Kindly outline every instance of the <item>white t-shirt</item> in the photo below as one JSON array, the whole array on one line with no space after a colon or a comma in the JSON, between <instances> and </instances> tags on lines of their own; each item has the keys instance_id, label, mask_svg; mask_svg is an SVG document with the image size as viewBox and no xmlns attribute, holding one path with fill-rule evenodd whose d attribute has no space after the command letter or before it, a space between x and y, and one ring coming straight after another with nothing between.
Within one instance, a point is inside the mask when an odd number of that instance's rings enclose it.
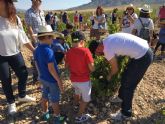
<instances>
[{"instance_id":1,"label":"white t-shirt","mask_svg":"<svg viewBox=\"0 0 165 124\"><path fill-rule=\"evenodd\" d=\"M154 24L152 19L148 18L140 18L142 21L144 25L148 25L149 22L149 28L150 30L154 30ZM140 35L140 31L142 27L142 25L139 19L137 19L134 24L133 30L134 29L136 29L138 33L138 37Z\"/></svg>"},{"instance_id":2,"label":"white t-shirt","mask_svg":"<svg viewBox=\"0 0 165 124\"><path fill-rule=\"evenodd\" d=\"M10 56L18 54L20 51L20 47L24 44L28 43L29 41L28 36L27 38L25 31L24 33L23 27L21 21L19 17L17 17L18 25L16 26L11 26L9 21L7 19L0 16L0 55L3 56Z\"/></svg>"},{"instance_id":3,"label":"white t-shirt","mask_svg":"<svg viewBox=\"0 0 165 124\"><path fill-rule=\"evenodd\" d=\"M149 46L146 40L144 40L136 36L130 34L124 33L117 33L115 34L109 35L109 37L108 37L103 41L104 49L105 58L109 61L110 60L114 57L117 56L127 56L131 58L138 59L144 56L148 50L149 48Z\"/></svg>"},{"instance_id":4,"label":"white t-shirt","mask_svg":"<svg viewBox=\"0 0 165 124\"><path fill-rule=\"evenodd\" d=\"M122 24L123 28L122 27L122 32L126 33L130 33L131 34L133 29L133 25L135 24L131 23L131 22L128 18L127 14L126 16L124 16ZM134 19L137 19L138 17L136 13L135 13L131 15Z\"/></svg>"},{"instance_id":5,"label":"white t-shirt","mask_svg":"<svg viewBox=\"0 0 165 124\"><path fill-rule=\"evenodd\" d=\"M101 21L103 18L103 22L102 22L104 25L103 29L104 27L106 30L106 21L105 14L103 14L101 15L96 17L97 21L96 20L93 26L93 29L99 29L99 25L98 21Z\"/></svg>"}]
</instances>

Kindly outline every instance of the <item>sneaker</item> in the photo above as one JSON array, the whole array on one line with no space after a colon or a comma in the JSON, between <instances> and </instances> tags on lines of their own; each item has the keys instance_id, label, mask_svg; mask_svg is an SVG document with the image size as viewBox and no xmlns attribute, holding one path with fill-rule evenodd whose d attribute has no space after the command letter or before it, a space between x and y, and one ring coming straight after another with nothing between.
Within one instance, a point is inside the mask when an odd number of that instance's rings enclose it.
<instances>
[{"instance_id":1,"label":"sneaker","mask_svg":"<svg viewBox=\"0 0 165 124\"><path fill-rule=\"evenodd\" d=\"M50 117L50 115L48 111L46 114L45 112L42 116L42 119L45 121L49 121Z\"/></svg>"},{"instance_id":2,"label":"sneaker","mask_svg":"<svg viewBox=\"0 0 165 124\"><path fill-rule=\"evenodd\" d=\"M23 102L35 102L36 100L36 99L27 95L23 98L20 98L19 96L18 101Z\"/></svg>"},{"instance_id":3,"label":"sneaker","mask_svg":"<svg viewBox=\"0 0 165 124\"><path fill-rule=\"evenodd\" d=\"M115 113L110 115L112 120L121 121L125 120L129 120L130 117L124 115L119 111Z\"/></svg>"},{"instance_id":4,"label":"sneaker","mask_svg":"<svg viewBox=\"0 0 165 124\"><path fill-rule=\"evenodd\" d=\"M75 105L74 107L74 111L77 112L78 112L79 108L79 105Z\"/></svg>"},{"instance_id":5,"label":"sneaker","mask_svg":"<svg viewBox=\"0 0 165 124\"><path fill-rule=\"evenodd\" d=\"M54 123L52 124L61 124L60 119L59 117L54 117Z\"/></svg>"},{"instance_id":6,"label":"sneaker","mask_svg":"<svg viewBox=\"0 0 165 124\"><path fill-rule=\"evenodd\" d=\"M67 116L65 115L60 115L59 117L55 117L54 120L54 124L61 124L65 122L68 122L69 120Z\"/></svg>"},{"instance_id":7,"label":"sneaker","mask_svg":"<svg viewBox=\"0 0 165 124\"><path fill-rule=\"evenodd\" d=\"M16 105L15 103L11 103L13 104L9 104L8 107L8 113L12 115L16 113L17 112Z\"/></svg>"},{"instance_id":8,"label":"sneaker","mask_svg":"<svg viewBox=\"0 0 165 124\"><path fill-rule=\"evenodd\" d=\"M76 117L75 120L76 123L81 123L86 121L90 119L92 117L88 114L84 114L86 115L82 115L81 117Z\"/></svg>"},{"instance_id":9,"label":"sneaker","mask_svg":"<svg viewBox=\"0 0 165 124\"><path fill-rule=\"evenodd\" d=\"M111 102L114 103L122 103L124 101L122 99L118 97L115 97L111 99Z\"/></svg>"}]
</instances>

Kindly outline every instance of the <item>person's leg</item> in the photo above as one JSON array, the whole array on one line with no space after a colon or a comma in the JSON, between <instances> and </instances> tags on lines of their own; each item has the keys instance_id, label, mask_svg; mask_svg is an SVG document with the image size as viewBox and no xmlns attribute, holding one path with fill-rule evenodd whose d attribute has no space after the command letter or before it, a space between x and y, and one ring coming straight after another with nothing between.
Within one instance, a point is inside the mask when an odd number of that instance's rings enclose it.
<instances>
[{"instance_id":1,"label":"person's leg","mask_svg":"<svg viewBox=\"0 0 165 124\"><path fill-rule=\"evenodd\" d=\"M92 86L91 88L91 82L89 81L90 82L86 82L79 85L79 89L81 90L82 100L80 102L80 107L79 111L78 116L82 116L84 113L88 103L90 102L91 98L91 90Z\"/></svg>"},{"instance_id":2,"label":"person's leg","mask_svg":"<svg viewBox=\"0 0 165 124\"><path fill-rule=\"evenodd\" d=\"M18 78L18 88L19 96L20 98L24 98L26 95L26 84L28 76L27 67L26 69L25 63L23 57L21 53L20 53L16 55L11 57L10 61L9 59L9 64L15 73Z\"/></svg>"},{"instance_id":3,"label":"person's leg","mask_svg":"<svg viewBox=\"0 0 165 124\"><path fill-rule=\"evenodd\" d=\"M9 67L7 60L7 58L5 57L0 56L0 78L2 82L2 87L8 103L11 104L15 102L15 99L13 93L11 82L12 82L11 79L11 75Z\"/></svg>"},{"instance_id":4,"label":"person's leg","mask_svg":"<svg viewBox=\"0 0 165 124\"><path fill-rule=\"evenodd\" d=\"M48 109L49 105L49 89L45 81L41 81L42 85L42 99L41 99L42 113L43 113L42 118L43 120L48 121L50 117Z\"/></svg>"},{"instance_id":5,"label":"person's leg","mask_svg":"<svg viewBox=\"0 0 165 124\"><path fill-rule=\"evenodd\" d=\"M80 102L80 106L79 110L78 115L75 119L76 122L79 123L86 121L90 118L90 115L86 114L85 113L86 108L91 99L91 82L89 81L90 82L78 83L76 84L79 89L81 93L82 98Z\"/></svg>"},{"instance_id":6,"label":"person's leg","mask_svg":"<svg viewBox=\"0 0 165 124\"><path fill-rule=\"evenodd\" d=\"M55 83L50 83L48 84L50 95L50 100L51 100L54 113L54 116L59 116L60 114L60 109L59 105L60 97L60 91L58 85Z\"/></svg>"},{"instance_id":7,"label":"person's leg","mask_svg":"<svg viewBox=\"0 0 165 124\"><path fill-rule=\"evenodd\" d=\"M165 44L161 44L161 56L164 57L165 57Z\"/></svg>"},{"instance_id":8,"label":"person's leg","mask_svg":"<svg viewBox=\"0 0 165 124\"><path fill-rule=\"evenodd\" d=\"M157 51L160 46L160 43L158 42L154 50L154 54L156 54Z\"/></svg>"},{"instance_id":9,"label":"person's leg","mask_svg":"<svg viewBox=\"0 0 165 124\"><path fill-rule=\"evenodd\" d=\"M42 80L42 94L41 105L43 110L43 114L44 113L48 112L48 103L49 99L48 101L49 98L48 97L49 93L49 89L48 88L43 82Z\"/></svg>"},{"instance_id":10,"label":"person's leg","mask_svg":"<svg viewBox=\"0 0 165 124\"><path fill-rule=\"evenodd\" d=\"M76 106L80 104L81 96L80 90L79 89L76 84L77 83L73 83L72 82L75 93L74 96L74 105Z\"/></svg>"},{"instance_id":11,"label":"person's leg","mask_svg":"<svg viewBox=\"0 0 165 124\"><path fill-rule=\"evenodd\" d=\"M146 56L138 60L134 60L129 63L127 67L127 68L124 73L121 81L121 85L119 95L119 97L123 100L122 105L122 114L126 116L131 116L132 114L131 110L132 108L132 101L134 93L135 90L138 84L143 77L148 68L151 63L153 59L152 52L151 51L147 52L147 55L144 55Z\"/></svg>"}]
</instances>

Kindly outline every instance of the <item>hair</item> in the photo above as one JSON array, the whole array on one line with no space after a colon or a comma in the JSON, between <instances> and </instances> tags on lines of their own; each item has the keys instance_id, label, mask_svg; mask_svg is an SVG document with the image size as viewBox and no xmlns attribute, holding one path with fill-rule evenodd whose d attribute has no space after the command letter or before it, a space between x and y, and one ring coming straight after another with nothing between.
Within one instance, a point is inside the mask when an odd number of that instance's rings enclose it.
<instances>
[{"instance_id":1,"label":"hair","mask_svg":"<svg viewBox=\"0 0 165 124\"><path fill-rule=\"evenodd\" d=\"M104 12L103 8L100 6L98 6L96 10L96 15L98 16L102 15ZM101 14L99 15L99 9L100 11Z\"/></svg>"},{"instance_id":2,"label":"hair","mask_svg":"<svg viewBox=\"0 0 165 124\"><path fill-rule=\"evenodd\" d=\"M6 7L7 17L10 22L10 23L15 24L17 23L16 10L15 6L14 5L13 0L4 0L4 1L6 5Z\"/></svg>"},{"instance_id":3,"label":"hair","mask_svg":"<svg viewBox=\"0 0 165 124\"><path fill-rule=\"evenodd\" d=\"M135 13L135 10L132 6L131 9L132 7L133 12L131 14ZM127 9L131 7L128 7L127 7L126 10L127 11L129 10Z\"/></svg>"},{"instance_id":4,"label":"hair","mask_svg":"<svg viewBox=\"0 0 165 124\"><path fill-rule=\"evenodd\" d=\"M66 29L73 29L74 27L75 26L71 23L67 23L66 25Z\"/></svg>"},{"instance_id":5,"label":"hair","mask_svg":"<svg viewBox=\"0 0 165 124\"><path fill-rule=\"evenodd\" d=\"M139 17L146 18L150 18L150 13L145 13L141 11L140 12Z\"/></svg>"},{"instance_id":6,"label":"hair","mask_svg":"<svg viewBox=\"0 0 165 124\"><path fill-rule=\"evenodd\" d=\"M95 54L95 52L100 43L94 40L89 44L89 49L94 56Z\"/></svg>"}]
</instances>

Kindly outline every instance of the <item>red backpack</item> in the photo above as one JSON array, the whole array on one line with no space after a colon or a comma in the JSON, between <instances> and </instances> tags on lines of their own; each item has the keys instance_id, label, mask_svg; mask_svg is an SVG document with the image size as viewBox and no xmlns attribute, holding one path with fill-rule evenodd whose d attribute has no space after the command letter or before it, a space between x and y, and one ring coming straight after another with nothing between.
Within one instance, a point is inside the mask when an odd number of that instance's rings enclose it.
<instances>
[{"instance_id":1,"label":"red backpack","mask_svg":"<svg viewBox=\"0 0 165 124\"><path fill-rule=\"evenodd\" d=\"M159 16L160 20L162 20L163 19L164 21L165 17L165 6L161 8L160 7Z\"/></svg>"}]
</instances>

